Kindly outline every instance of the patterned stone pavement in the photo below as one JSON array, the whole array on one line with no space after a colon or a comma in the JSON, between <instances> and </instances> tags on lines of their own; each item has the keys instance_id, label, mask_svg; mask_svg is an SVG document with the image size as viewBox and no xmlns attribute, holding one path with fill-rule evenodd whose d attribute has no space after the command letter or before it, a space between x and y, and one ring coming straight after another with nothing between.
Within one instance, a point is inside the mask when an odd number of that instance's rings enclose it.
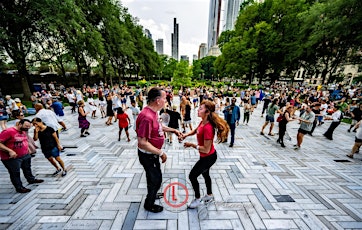
<instances>
[{"instance_id":1,"label":"patterned stone pavement","mask_svg":"<svg viewBox=\"0 0 362 230\"><path fill-rule=\"evenodd\" d=\"M294 122L288 124L288 131L293 141L286 141L287 148L281 148L276 142L277 137L264 136L258 135L264 119L260 117L261 105L254 112L248 126L241 125L236 128L236 141L233 148L229 148L227 143L217 144L218 160L211 170L215 202L196 210L186 209L185 202L190 202L193 197L188 175L198 156L194 149L185 149L175 140L172 145L166 143L164 147L169 159L162 167L165 197L159 201L165 208L164 212L156 214L145 211L143 205L146 192L146 177L137 157L135 131L131 130L132 141L127 143L124 132L119 143L117 139L118 131L116 122L111 126L105 126L105 118L89 119L91 123L91 135L85 138L80 138L76 114L70 114L70 109L66 107L66 122L70 130L60 133L60 139L66 150L61 156L69 170L66 177L52 176L54 169L39 150L32 162L33 173L46 181L38 185L28 185L22 176L25 186L33 190L27 194L15 193L4 165L0 164L1 179L0 200L0 229L169 229L362 229L362 156L358 155L352 160L344 156L349 152L354 141L354 133L346 133L347 125L343 124L336 129L333 141L326 140L321 134L328 128L329 122L315 129L314 137L306 136L301 150L293 150L298 124ZM201 187L205 192L205 186L200 176ZM199 120L194 118L194 128Z\"/></svg>"}]
</instances>

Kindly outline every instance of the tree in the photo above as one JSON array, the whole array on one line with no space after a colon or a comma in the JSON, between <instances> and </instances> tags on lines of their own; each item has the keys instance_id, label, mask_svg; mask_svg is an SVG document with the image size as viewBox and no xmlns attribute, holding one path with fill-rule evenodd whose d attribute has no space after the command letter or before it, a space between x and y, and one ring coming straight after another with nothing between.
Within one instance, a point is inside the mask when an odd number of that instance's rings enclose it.
<instances>
[{"instance_id":1,"label":"tree","mask_svg":"<svg viewBox=\"0 0 362 230\"><path fill-rule=\"evenodd\" d=\"M176 68L173 74L173 81L170 83L174 86L178 88L182 87L181 86L185 87L189 87L192 85L191 81L191 77L192 73L188 61L185 61L181 60L181 61L177 63Z\"/></svg>"},{"instance_id":2,"label":"tree","mask_svg":"<svg viewBox=\"0 0 362 230\"><path fill-rule=\"evenodd\" d=\"M31 95L29 84L29 76L27 68L27 60L29 55L32 51L33 47L36 46L42 42L39 35L43 32L45 28L42 28L40 22L44 19L38 6L42 4L43 0L22 1L4 0L0 2L0 49L4 49L9 56L13 61L17 68L20 76L24 95L25 98L29 98Z\"/></svg>"}]
</instances>

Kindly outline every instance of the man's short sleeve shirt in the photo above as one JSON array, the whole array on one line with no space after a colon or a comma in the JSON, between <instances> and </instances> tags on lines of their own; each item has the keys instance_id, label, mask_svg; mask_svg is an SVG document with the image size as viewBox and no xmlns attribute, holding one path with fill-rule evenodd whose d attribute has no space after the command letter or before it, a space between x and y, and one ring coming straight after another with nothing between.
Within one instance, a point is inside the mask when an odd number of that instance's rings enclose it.
<instances>
[{"instance_id":1,"label":"man's short sleeve shirt","mask_svg":"<svg viewBox=\"0 0 362 230\"><path fill-rule=\"evenodd\" d=\"M19 131L14 127L12 127L7 129L0 133L0 141L7 147L11 149L16 152L18 156L17 157L19 158L27 154L28 154L28 146L27 133L23 131ZM0 154L1 160L8 160L10 155L6 152L0 150Z\"/></svg>"},{"instance_id":2,"label":"man's short sleeve shirt","mask_svg":"<svg viewBox=\"0 0 362 230\"><path fill-rule=\"evenodd\" d=\"M144 138L146 138L148 142L149 142L155 147L159 149L161 149L164 142L164 133L162 129L162 125L160 124L158 116L156 112L147 107L145 107L141 112L137 118L136 123L136 129L137 137Z\"/></svg>"}]
</instances>

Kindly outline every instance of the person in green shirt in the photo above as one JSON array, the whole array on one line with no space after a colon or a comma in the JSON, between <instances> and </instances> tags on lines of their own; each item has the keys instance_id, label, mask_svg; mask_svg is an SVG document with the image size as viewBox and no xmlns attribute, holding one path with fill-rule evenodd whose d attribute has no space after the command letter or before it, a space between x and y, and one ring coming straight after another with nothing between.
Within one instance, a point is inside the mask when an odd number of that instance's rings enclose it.
<instances>
[{"instance_id":1,"label":"person in green shirt","mask_svg":"<svg viewBox=\"0 0 362 230\"><path fill-rule=\"evenodd\" d=\"M266 118L266 120L263 126L262 127L260 134L263 135L264 135L264 132L263 132L265 128L269 123L270 121L270 129L268 135L273 136L274 136L273 132L272 132L274 125L274 120L275 112L278 111L278 113L281 113L280 109L279 111L279 106L277 105L278 101L278 98L275 98L272 103L268 106Z\"/></svg>"}]
</instances>

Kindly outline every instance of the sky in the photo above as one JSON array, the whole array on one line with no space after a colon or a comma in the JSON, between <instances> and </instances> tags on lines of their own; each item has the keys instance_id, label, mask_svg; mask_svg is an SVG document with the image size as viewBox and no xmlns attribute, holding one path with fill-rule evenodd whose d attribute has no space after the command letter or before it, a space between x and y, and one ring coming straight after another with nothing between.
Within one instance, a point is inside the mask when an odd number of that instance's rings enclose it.
<instances>
[{"instance_id":1,"label":"sky","mask_svg":"<svg viewBox=\"0 0 362 230\"><path fill-rule=\"evenodd\" d=\"M155 40L162 38L164 41L164 54L171 56L171 34L173 31L173 18L176 18L179 25L179 56L184 55L188 55L191 62L193 57L193 56L198 54L199 45L202 43L207 43L209 8L209 4L210 0L121 0L122 5L127 8L130 14L139 19L139 24L150 31L155 45Z\"/></svg>"}]
</instances>

